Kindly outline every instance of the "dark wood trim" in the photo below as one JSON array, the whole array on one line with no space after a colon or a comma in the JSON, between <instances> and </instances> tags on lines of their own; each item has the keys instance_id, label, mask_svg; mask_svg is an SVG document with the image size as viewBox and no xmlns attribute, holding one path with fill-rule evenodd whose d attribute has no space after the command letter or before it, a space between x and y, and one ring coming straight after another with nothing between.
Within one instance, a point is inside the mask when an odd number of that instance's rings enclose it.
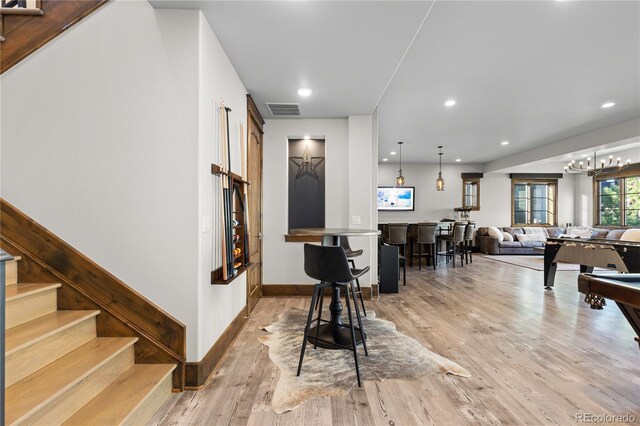
<instances>
[{"instance_id":1,"label":"dark wood trim","mask_svg":"<svg viewBox=\"0 0 640 426\"><path fill-rule=\"evenodd\" d=\"M537 179L542 179L546 180L559 179L563 178L563 173L512 173L509 175L511 179L524 179L528 180Z\"/></svg>"},{"instance_id":2,"label":"dark wood trim","mask_svg":"<svg viewBox=\"0 0 640 426\"><path fill-rule=\"evenodd\" d=\"M482 176L476 177L462 176L462 209L468 208L472 211L480 211L480 180ZM472 206L470 207L466 205L466 194L465 192L467 183L475 183L477 186L477 206ZM473 173L464 173L461 175L470 175Z\"/></svg>"},{"instance_id":3,"label":"dark wood trim","mask_svg":"<svg viewBox=\"0 0 640 426\"><path fill-rule=\"evenodd\" d=\"M461 173L461 178L464 179L479 179L483 178L483 173Z\"/></svg>"},{"instance_id":4,"label":"dark wood trim","mask_svg":"<svg viewBox=\"0 0 640 426\"><path fill-rule=\"evenodd\" d=\"M90 306L101 311L102 323L101 335L116 336L139 336L146 352L140 355L143 360L167 360L178 365L174 379L174 386L179 389L184 388L184 365L186 361L186 328L183 324L45 228L0 197L0 243L11 253L19 253L23 258L18 269L23 279L38 282L59 282L63 284L59 297L62 308L69 309Z\"/></svg>"},{"instance_id":5,"label":"dark wood trim","mask_svg":"<svg viewBox=\"0 0 640 426\"><path fill-rule=\"evenodd\" d=\"M600 206L600 200L599 181L614 179L624 179L630 177L640 176L640 163L634 163L621 170L616 167L611 167L606 169L596 176L592 174L589 175L592 177L592 187L593 201L592 210L594 226L618 229L630 229L635 227L631 225L604 225L600 224L600 216L599 212ZM626 196L626 187L623 183L620 187L619 207L621 214L621 221L625 221L626 216L625 212L626 208L625 204Z\"/></svg>"},{"instance_id":6,"label":"dark wood trim","mask_svg":"<svg viewBox=\"0 0 640 426\"><path fill-rule=\"evenodd\" d=\"M510 200L511 206L511 227L539 226L538 227L558 226L558 209L559 191L559 187L557 179L527 178L517 178L511 177L511 196ZM555 196L554 203L554 211L553 211L555 223L538 224L528 223L515 223L514 196L514 186L519 183L545 183L554 187ZM512 176L517 174L511 174Z\"/></svg>"},{"instance_id":7,"label":"dark wood trim","mask_svg":"<svg viewBox=\"0 0 640 426\"><path fill-rule=\"evenodd\" d=\"M231 283L243 274L251 266L251 262L245 266L241 266L236 274L232 277L224 281L221 276L222 274L222 268L220 267L211 272L211 285L227 285Z\"/></svg>"},{"instance_id":8,"label":"dark wood trim","mask_svg":"<svg viewBox=\"0 0 640 426\"><path fill-rule=\"evenodd\" d=\"M232 172L226 172L222 170L222 167L216 164L211 164L211 173L217 175L231 176L233 180L239 181L247 185L250 185L250 183L246 181L240 176Z\"/></svg>"},{"instance_id":9,"label":"dark wood trim","mask_svg":"<svg viewBox=\"0 0 640 426\"><path fill-rule=\"evenodd\" d=\"M261 131L263 130L263 126L265 122L258 109L251 95L247 93L247 105L248 111L249 113L259 126L258 126Z\"/></svg>"},{"instance_id":10,"label":"dark wood trim","mask_svg":"<svg viewBox=\"0 0 640 426\"><path fill-rule=\"evenodd\" d=\"M0 74L5 72L12 67L74 25L101 7L108 3L108 0L42 0L41 7L44 15L3 15L4 22L3 35L5 40L0 51Z\"/></svg>"},{"instance_id":11,"label":"dark wood trim","mask_svg":"<svg viewBox=\"0 0 640 426\"><path fill-rule=\"evenodd\" d=\"M597 180L602 180L640 175L640 163L633 163L626 167L621 170L617 167L610 167L605 169L594 178ZM589 175L593 176L593 172Z\"/></svg>"},{"instance_id":12,"label":"dark wood trim","mask_svg":"<svg viewBox=\"0 0 640 426\"><path fill-rule=\"evenodd\" d=\"M301 236L297 235L285 234L285 242L305 242L318 243L322 242L322 237L320 236Z\"/></svg>"},{"instance_id":13,"label":"dark wood trim","mask_svg":"<svg viewBox=\"0 0 640 426\"><path fill-rule=\"evenodd\" d=\"M312 296L314 284L268 284L270 285L264 284L262 288L263 293L263 297L281 297L304 296ZM374 296L378 296L378 284L372 284L371 287L361 287L363 297L369 300Z\"/></svg>"},{"instance_id":14,"label":"dark wood trim","mask_svg":"<svg viewBox=\"0 0 640 426\"><path fill-rule=\"evenodd\" d=\"M247 321L247 306L245 305L206 354L200 362L187 362L186 367L186 383L185 388L189 390L195 390L202 389L206 384L209 377L213 373L225 354L227 350L233 343Z\"/></svg>"}]
</instances>

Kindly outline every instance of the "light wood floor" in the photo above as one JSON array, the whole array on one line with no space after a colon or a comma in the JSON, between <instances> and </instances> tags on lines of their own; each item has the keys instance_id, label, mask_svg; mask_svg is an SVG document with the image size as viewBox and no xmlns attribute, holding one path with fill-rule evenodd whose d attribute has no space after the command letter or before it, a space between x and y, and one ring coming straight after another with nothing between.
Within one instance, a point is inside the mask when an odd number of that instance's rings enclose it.
<instances>
[{"instance_id":1,"label":"light wood floor","mask_svg":"<svg viewBox=\"0 0 640 426\"><path fill-rule=\"evenodd\" d=\"M268 351L256 338L265 332L259 328L274 320L282 310L290 306L306 308L307 298L263 298L205 390L173 395L151 421L155 424L263 425L280 424L328 425L495 424L574 424L577 413L633 415L640 425L640 352L631 328L613 302L602 311L591 310L576 289L577 272L557 272L556 291L543 291L541 272L474 256L474 264L461 268L408 270L407 287L401 287L399 294L385 295L367 303L367 309L395 323L400 331L418 340L426 347L457 362L472 373L471 379L436 375L414 382L365 382L362 389L356 388L345 398L325 398L309 401L292 412L276 416L269 405L277 372L268 357Z\"/></svg>"}]
</instances>

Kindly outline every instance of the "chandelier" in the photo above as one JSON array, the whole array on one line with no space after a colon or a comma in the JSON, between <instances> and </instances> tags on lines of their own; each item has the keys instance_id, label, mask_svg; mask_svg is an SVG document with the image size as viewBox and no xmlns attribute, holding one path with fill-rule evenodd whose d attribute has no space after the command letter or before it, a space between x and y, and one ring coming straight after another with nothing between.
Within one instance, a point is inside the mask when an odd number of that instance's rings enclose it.
<instances>
[{"instance_id":1,"label":"chandelier","mask_svg":"<svg viewBox=\"0 0 640 426\"><path fill-rule=\"evenodd\" d=\"M398 141L399 149L399 174L397 178L396 179L396 186L404 186L405 182L405 178L402 174L401 161L402 163L402 146L403 142L401 140L399 143Z\"/></svg>"},{"instance_id":2,"label":"chandelier","mask_svg":"<svg viewBox=\"0 0 640 426\"><path fill-rule=\"evenodd\" d=\"M439 150L440 150L439 155L439 170L438 177L436 180L436 190L439 191L444 191L445 187L445 182L442 176L441 168L441 164L442 154L443 156L442 150L443 146L438 146Z\"/></svg>"},{"instance_id":3,"label":"chandelier","mask_svg":"<svg viewBox=\"0 0 640 426\"><path fill-rule=\"evenodd\" d=\"M613 155L609 155L608 160L601 159L598 166L596 151L593 155L593 162L591 157L587 157L586 164L582 161L577 162L573 160L564 167L564 173L581 173L594 176L597 176L609 167L616 167L621 170L628 166L632 162L628 158L624 164L619 156L615 161L615 165Z\"/></svg>"}]
</instances>

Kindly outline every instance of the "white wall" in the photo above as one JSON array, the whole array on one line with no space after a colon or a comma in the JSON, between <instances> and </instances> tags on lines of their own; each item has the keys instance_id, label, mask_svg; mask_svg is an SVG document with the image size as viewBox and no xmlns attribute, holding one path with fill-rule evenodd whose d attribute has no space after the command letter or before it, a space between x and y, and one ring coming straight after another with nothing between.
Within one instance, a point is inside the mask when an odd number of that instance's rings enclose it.
<instances>
[{"instance_id":1,"label":"white wall","mask_svg":"<svg viewBox=\"0 0 640 426\"><path fill-rule=\"evenodd\" d=\"M202 358L246 304L246 273L242 275L227 286L211 286L211 271L221 266L221 255L220 244L214 244L222 239L220 223L220 177L211 175L211 163L221 164L219 109L221 98L226 106L232 109L229 115L231 170L241 176L241 144L246 145L246 90L204 16L200 12L199 19L199 120L199 157L198 164L199 186L199 210L200 214L198 286L198 341L197 360ZM245 137L241 141L240 132L241 124L244 128ZM207 231L206 223L211 223L212 227Z\"/></svg>"},{"instance_id":2,"label":"white wall","mask_svg":"<svg viewBox=\"0 0 640 426\"><path fill-rule=\"evenodd\" d=\"M285 243L284 236L288 231L288 139L309 135L313 138L325 138L325 182L326 188L325 211L325 227L342 228L348 226L348 146L349 128L347 119L268 119L264 127L263 163L263 284L311 284L315 282L304 274L303 263L303 243Z\"/></svg>"},{"instance_id":3,"label":"white wall","mask_svg":"<svg viewBox=\"0 0 640 426\"><path fill-rule=\"evenodd\" d=\"M586 175L574 175L574 205L575 215L573 224L581 226L591 226L594 224L593 217L593 182L592 178Z\"/></svg>"},{"instance_id":4,"label":"white wall","mask_svg":"<svg viewBox=\"0 0 640 426\"><path fill-rule=\"evenodd\" d=\"M374 140L374 130L372 116L349 116L349 126L348 177L348 189L349 197L348 201L349 211L348 215L350 228L363 229L377 229L376 210L372 208L373 204L377 199L373 169L377 169L377 153L374 149L374 144L377 149L377 139ZM361 237L349 237L350 246L355 249L363 249L362 260L355 263L359 268L369 264L374 272L378 270L373 266L377 265L377 236L363 236ZM366 273L359 281L361 285L368 286L372 283L377 284L377 274ZM353 222L355 217L359 218L360 224Z\"/></svg>"},{"instance_id":5,"label":"white wall","mask_svg":"<svg viewBox=\"0 0 640 426\"><path fill-rule=\"evenodd\" d=\"M406 186L416 186L415 212L393 212L379 211L378 216L380 222L413 222L446 218L456 218L453 208L462 206L462 184L461 173L482 172L482 164L443 164L442 173L445 180L445 191L439 192L434 188L439 168L438 164L403 163L403 174L406 179ZM511 222L511 180L508 173L485 173L480 182L480 211L471 211L471 219L477 222L479 226L509 226ZM558 223L574 222L574 189L573 176L565 175L558 183L559 202L558 207ZM379 164L378 181L379 186L393 186L398 173L398 163L386 164Z\"/></svg>"},{"instance_id":6,"label":"white wall","mask_svg":"<svg viewBox=\"0 0 640 426\"><path fill-rule=\"evenodd\" d=\"M218 152L214 122L216 102L223 96L232 112L233 170L239 169L237 124L246 118L245 90L208 25L198 11L155 10L145 1L112 1L2 76L2 171L1 196L187 325L187 360L198 362L245 303L245 277L226 287L211 287L209 275L212 267L212 232L201 232L202 217L216 211L210 167Z\"/></svg>"}]
</instances>

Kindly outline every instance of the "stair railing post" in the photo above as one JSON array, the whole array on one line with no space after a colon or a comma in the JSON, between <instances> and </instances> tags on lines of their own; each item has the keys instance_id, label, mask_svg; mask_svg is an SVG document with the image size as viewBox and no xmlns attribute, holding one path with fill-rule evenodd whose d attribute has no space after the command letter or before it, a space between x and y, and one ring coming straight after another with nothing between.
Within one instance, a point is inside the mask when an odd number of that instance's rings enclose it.
<instances>
[{"instance_id":1,"label":"stair railing post","mask_svg":"<svg viewBox=\"0 0 640 426\"><path fill-rule=\"evenodd\" d=\"M12 256L0 249L0 332L1 336L0 341L0 416L0 425L5 425L5 289L5 281L6 261L13 260Z\"/></svg>"}]
</instances>

